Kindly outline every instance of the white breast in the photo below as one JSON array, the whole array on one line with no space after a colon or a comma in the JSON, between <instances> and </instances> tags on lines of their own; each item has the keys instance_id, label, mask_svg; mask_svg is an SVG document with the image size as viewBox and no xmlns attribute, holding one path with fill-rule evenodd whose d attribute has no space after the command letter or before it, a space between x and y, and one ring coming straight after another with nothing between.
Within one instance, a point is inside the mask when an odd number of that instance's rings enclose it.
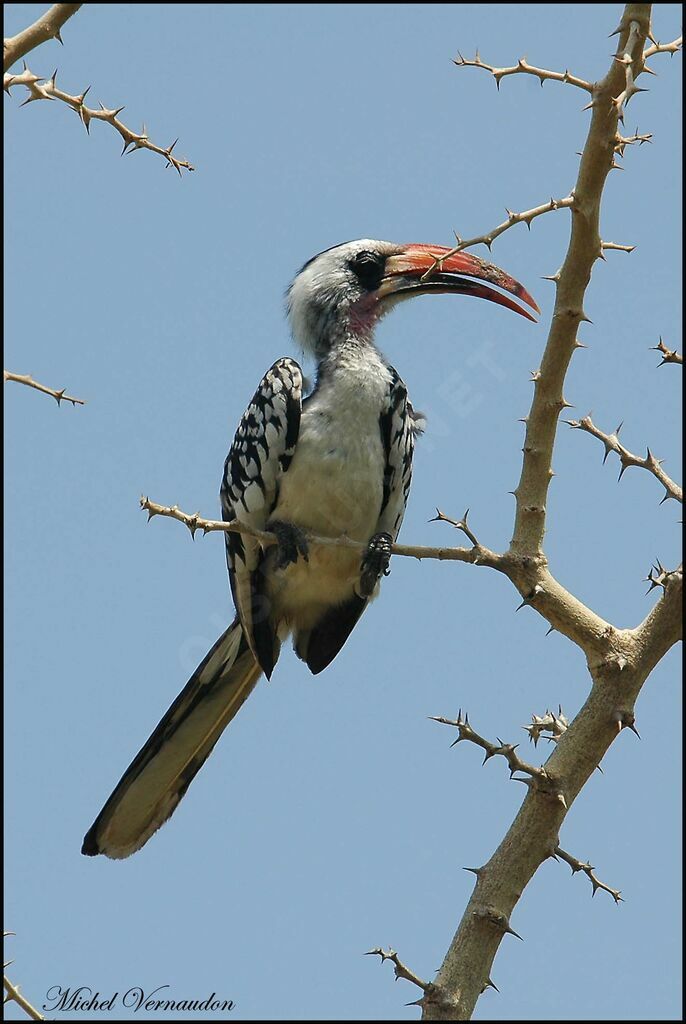
<instances>
[{"instance_id":1,"label":"white breast","mask_svg":"<svg viewBox=\"0 0 686 1024\"><path fill-rule=\"evenodd\" d=\"M317 535L332 537L345 535L364 544L376 533L383 495L385 457L380 432L379 419L388 391L391 376L376 350L361 355L358 349L351 357L352 367L339 355L336 368L322 383L303 410L299 436L292 462L281 482L279 496L272 518L294 524ZM322 607L340 603L349 598L359 578L360 554L356 550L312 547L308 564L302 561L275 575L268 589L291 624L318 616Z\"/></svg>"}]
</instances>

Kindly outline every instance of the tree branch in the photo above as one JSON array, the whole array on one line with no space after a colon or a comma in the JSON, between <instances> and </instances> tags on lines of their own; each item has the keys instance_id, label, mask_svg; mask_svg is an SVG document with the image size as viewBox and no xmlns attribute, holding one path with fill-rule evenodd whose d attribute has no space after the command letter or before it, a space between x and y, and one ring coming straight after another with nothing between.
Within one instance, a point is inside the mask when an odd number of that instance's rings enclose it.
<instances>
[{"instance_id":1,"label":"tree branch","mask_svg":"<svg viewBox=\"0 0 686 1024\"><path fill-rule=\"evenodd\" d=\"M54 398L59 406L63 400L72 404L73 406L85 404L84 400L76 398L65 393L66 389L56 390L52 389L33 380L30 375L20 375L4 370L4 381L16 382L34 389L49 395Z\"/></svg>"},{"instance_id":2,"label":"tree branch","mask_svg":"<svg viewBox=\"0 0 686 1024\"><path fill-rule=\"evenodd\" d=\"M90 90L90 86L79 95L71 95L56 87L57 70L48 81L32 73L24 61L24 71L18 75L4 74L4 90L9 93L12 87L19 85L27 88L29 96L21 105L40 100L58 100L69 106L77 115L90 135L90 124L92 120L107 122L119 133L124 143L121 155L141 149L146 149L162 156L167 160L167 167L172 166L181 177L183 168L192 172L195 168L186 160L181 160L174 156L173 151L179 139L166 148L161 147L150 141L144 124L140 133L136 133L125 125L118 116L124 108L108 109L101 103L99 110L85 106L85 98Z\"/></svg>"},{"instance_id":3,"label":"tree branch","mask_svg":"<svg viewBox=\"0 0 686 1024\"><path fill-rule=\"evenodd\" d=\"M666 363L683 364L683 355L676 350L669 350L660 337L658 345L651 348L660 352L662 356L661 362L658 364L658 368Z\"/></svg>"},{"instance_id":4,"label":"tree branch","mask_svg":"<svg viewBox=\"0 0 686 1024\"><path fill-rule=\"evenodd\" d=\"M605 449L604 464L611 452L617 453L621 464L619 479L623 476L624 472L631 467L639 467L651 473L665 488L665 500L671 497L682 503L682 488L667 475L662 468L662 460L658 460L648 447L646 457L642 458L632 453L621 444L618 437L622 424L620 424L612 434L606 434L593 423L590 414L581 420L566 420L570 427L583 431L597 438L603 443Z\"/></svg>"},{"instance_id":5,"label":"tree branch","mask_svg":"<svg viewBox=\"0 0 686 1024\"><path fill-rule=\"evenodd\" d=\"M199 529L204 535L213 532L234 532L254 537L265 548L278 542L278 537L273 533L259 530L236 520L229 522L210 520L200 517L199 513L191 514L185 513L176 506L162 506L143 495L140 500L140 507L148 513L148 521L157 515L174 519L186 525L193 537ZM494 568L501 568L501 556L478 544L471 548L418 546L393 544L391 548L391 554L418 559L433 559L441 561L459 561L474 564L482 564ZM328 537L307 534L308 543L330 547L344 547L358 550L361 556L366 549L366 545L344 536Z\"/></svg>"},{"instance_id":6,"label":"tree branch","mask_svg":"<svg viewBox=\"0 0 686 1024\"><path fill-rule=\"evenodd\" d=\"M682 576L680 570L670 574L661 599L645 621L634 630L615 631L618 653L590 663L594 686L579 714L557 739L553 753L543 767L550 784L546 790L533 784L504 840L484 867L473 869L477 879L470 901L433 987L423 1000L424 1019L469 1020L476 1002L490 976L491 966L506 930L496 924L498 920L508 922L520 897L541 863L558 850L560 827L581 789L620 733L634 726L634 703L649 673L681 634Z\"/></svg>"},{"instance_id":7,"label":"tree branch","mask_svg":"<svg viewBox=\"0 0 686 1024\"><path fill-rule=\"evenodd\" d=\"M526 728L534 742L547 730L555 746L543 769L549 784L541 788L533 775L528 781L529 793L506 836L487 864L474 870L477 878L475 889L434 984L422 1001L424 1019L467 1020L490 977L492 963L518 900L541 863L559 850L559 831L569 808L618 735L627 728L635 731L634 702L650 671L681 635L682 572L651 574L651 588L662 588L660 600L644 622L631 631L600 623L550 576L543 550L547 493L552 473L552 457L560 410L568 406L562 388L573 353L580 344L576 333L581 322L588 320L583 304L593 265L602 254L599 221L601 195L622 138L617 129L626 104L637 89L634 82L643 69L643 53L650 26L650 4L628 4L623 14L617 55L604 79L592 87L591 122L573 195L571 242L561 270L552 276L557 288L555 309L540 369L534 373L535 392L527 424L522 473L515 494L517 505L514 534L506 559L508 574L529 603L558 628L558 615L564 633L585 650L592 681L591 693L571 725L534 718ZM487 754L499 752L479 738ZM466 738L465 724L457 719L462 738ZM528 577L529 595L523 586Z\"/></svg>"},{"instance_id":8,"label":"tree branch","mask_svg":"<svg viewBox=\"0 0 686 1024\"><path fill-rule=\"evenodd\" d=\"M643 53L643 59L644 61L656 54L667 53L671 55L681 50L682 46L682 35L671 42L666 44L661 44L653 40L652 45L645 49Z\"/></svg>"},{"instance_id":9,"label":"tree branch","mask_svg":"<svg viewBox=\"0 0 686 1024\"><path fill-rule=\"evenodd\" d=\"M393 963L395 976L396 980L402 979L410 982L426 992L432 986L421 979L400 960L396 951L392 949L384 950L380 947L367 951L366 955L374 956L377 955L381 958L382 963L389 959Z\"/></svg>"},{"instance_id":10,"label":"tree branch","mask_svg":"<svg viewBox=\"0 0 686 1024\"><path fill-rule=\"evenodd\" d=\"M516 772L520 772L529 778L516 780L546 791L551 793L550 781L548 775L542 767L532 765L522 760L516 752L518 744L511 744L503 743L499 738L496 744L478 734L472 727L467 714L463 716L460 709L456 720L452 720L439 716L429 716L432 720L458 729L458 736L451 746L463 741L468 741L476 745L485 751L483 766L491 758L497 755L501 756L507 761L510 771L510 778L514 777ZM555 798L564 799L559 791L553 786Z\"/></svg>"},{"instance_id":11,"label":"tree branch","mask_svg":"<svg viewBox=\"0 0 686 1024\"><path fill-rule=\"evenodd\" d=\"M521 74L533 75L539 79L541 87L546 80L557 81L577 87L589 93L593 93L593 84L575 76L571 75L569 71L559 72L538 68L528 64L525 57L521 58L515 66L503 68L492 66L482 61L477 50L474 60L465 59L460 52L454 62L458 67L477 67L485 70L492 74L499 89L502 78L512 75Z\"/></svg>"},{"instance_id":12,"label":"tree branch","mask_svg":"<svg viewBox=\"0 0 686 1024\"><path fill-rule=\"evenodd\" d=\"M627 245L602 241L601 246L602 251L608 250L621 251L630 254L635 250L636 246L632 245Z\"/></svg>"},{"instance_id":13,"label":"tree branch","mask_svg":"<svg viewBox=\"0 0 686 1024\"><path fill-rule=\"evenodd\" d=\"M33 24L13 37L4 38L4 71L8 71L13 64L29 52L49 39L56 39L62 44L61 29L65 22L79 10L82 4L74 4L60 3L54 5Z\"/></svg>"},{"instance_id":14,"label":"tree branch","mask_svg":"<svg viewBox=\"0 0 686 1024\"><path fill-rule=\"evenodd\" d=\"M593 86L592 117L575 188L570 244L561 270L553 276L556 286L556 298L552 321L540 369L535 376L535 392L527 423L522 472L515 493L517 508L511 550L535 559L543 559L542 543L545 531L547 494L552 475L552 458L560 411L569 405L563 394L563 384L574 350L580 346L577 335L580 324L589 320L584 309L584 298L594 264L602 252L599 228L600 204L606 179L612 167L620 108L615 99L628 74L626 60L632 61L639 52L638 46L649 27L650 5L626 5L618 54L605 78Z\"/></svg>"},{"instance_id":15,"label":"tree branch","mask_svg":"<svg viewBox=\"0 0 686 1024\"><path fill-rule=\"evenodd\" d=\"M599 880L594 873L595 869L590 863L581 861L565 851L558 845L555 850L553 856L565 861L570 867L573 874L581 871L585 873L589 879L592 885L592 893L593 897L599 889L608 892L612 897L617 905L623 901L620 890L614 889Z\"/></svg>"},{"instance_id":16,"label":"tree branch","mask_svg":"<svg viewBox=\"0 0 686 1024\"><path fill-rule=\"evenodd\" d=\"M554 577L547 568L534 560L509 553L500 554L477 542L471 548L422 546L393 544L390 551L393 555L424 560L455 561L492 568L506 575L519 591L522 601L519 607L531 606L545 618L552 627L570 638L582 648L588 657L597 656L612 649L612 626L567 591ZM204 534L214 532L235 532L253 536L265 547L277 542L276 536L269 532L259 530L237 521L227 522L204 519L198 513L192 514L185 513L176 506L162 506L143 496L140 500L140 507L148 513L148 521L157 515L174 519L184 524L194 537L199 529ZM334 538L308 535L308 543L332 547L346 547L364 551L366 546L345 536ZM463 531L466 524L452 520L440 513L437 519L450 523ZM470 530L469 536L476 540Z\"/></svg>"},{"instance_id":17,"label":"tree branch","mask_svg":"<svg viewBox=\"0 0 686 1024\"><path fill-rule=\"evenodd\" d=\"M19 1007L26 1013L28 1017L34 1020L41 1021L46 1020L20 992L17 986L13 985L5 974L3 981L5 993L4 1002L6 1003L11 1001L16 1002Z\"/></svg>"},{"instance_id":18,"label":"tree branch","mask_svg":"<svg viewBox=\"0 0 686 1024\"><path fill-rule=\"evenodd\" d=\"M492 229L486 234L463 240L459 235L455 234L457 245L439 257L435 257L433 265L422 276L423 281L428 279L435 273L441 271L444 261L459 252L478 244L485 244L490 251L493 241L503 233L519 223L526 223L529 230L532 221L541 215L561 209L572 208L575 198L571 195L562 199L556 199L552 198L547 202L529 210L518 213L507 210L508 219Z\"/></svg>"}]
</instances>

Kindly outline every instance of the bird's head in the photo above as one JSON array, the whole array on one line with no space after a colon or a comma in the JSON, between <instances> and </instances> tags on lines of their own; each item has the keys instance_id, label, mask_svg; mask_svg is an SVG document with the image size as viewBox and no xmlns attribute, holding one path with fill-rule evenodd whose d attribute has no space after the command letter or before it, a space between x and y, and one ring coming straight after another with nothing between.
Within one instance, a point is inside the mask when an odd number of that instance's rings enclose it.
<instances>
[{"instance_id":1,"label":"bird's head","mask_svg":"<svg viewBox=\"0 0 686 1024\"><path fill-rule=\"evenodd\" d=\"M523 286L499 268L465 251L448 255L451 250L441 246L418 244L403 245L366 239L341 244L319 254L305 264L295 278L287 294L287 306L294 338L303 348L320 358L340 339L352 336L369 340L379 319L401 300L426 293L448 293L474 296L490 300L533 320L532 316L504 293L514 296L539 313L538 306Z\"/></svg>"}]
</instances>

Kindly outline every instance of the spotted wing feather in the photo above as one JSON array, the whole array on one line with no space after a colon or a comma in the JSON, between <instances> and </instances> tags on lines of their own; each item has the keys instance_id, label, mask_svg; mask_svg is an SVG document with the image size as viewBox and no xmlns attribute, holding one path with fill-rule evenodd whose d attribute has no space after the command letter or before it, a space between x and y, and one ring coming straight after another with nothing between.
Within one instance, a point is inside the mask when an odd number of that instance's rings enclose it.
<instances>
[{"instance_id":1,"label":"spotted wing feather","mask_svg":"<svg viewBox=\"0 0 686 1024\"><path fill-rule=\"evenodd\" d=\"M261 530L265 528L277 501L281 478L288 469L298 440L302 403L302 374L299 365L292 359L286 357L279 360L267 371L241 420L225 464L220 494L223 521L235 520ZM245 534L226 532L227 562L234 601L249 644L256 656L255 630L266 621L268 610L260 606L264 600L259 591L255 577L261 559L261 548L257 541Z\"/></svg>"},{"instance_id":2,"label":"spotted wing feather","mask_svg":"<svg viewBox=\"0 0 686 1024\"><path fill-rule=\"evenodd\" d=\"M380 417L380 427L385 456L385 470L383 496L377 532L387 532L396 541L404 516L412 478L412 464L415 440L424 429L424 417L415 412L408 397L406 386L395 370L391 368L392 378L385 406Z\"/></svg>"}]
</instances>

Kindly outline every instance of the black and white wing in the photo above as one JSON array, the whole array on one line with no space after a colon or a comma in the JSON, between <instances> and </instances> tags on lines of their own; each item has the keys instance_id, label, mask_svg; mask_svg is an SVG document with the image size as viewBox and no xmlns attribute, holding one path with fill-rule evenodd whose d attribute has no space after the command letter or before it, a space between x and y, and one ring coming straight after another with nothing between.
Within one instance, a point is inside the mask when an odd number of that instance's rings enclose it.
<instances>
[{"instance_id":1,"label":"black and white wing","mask_svg":"<svg viewBox=\"0 0 686 1024\"><path fill-rule=\"evenodd\" d=\"M390 534L394 542L397 538L405 512L412 478L412 464L415 439L424 429L424 416L415 412L408 397L407 388L395 369L391 368L392 378L385 406L380 417L380 427L385 456L384 482L382 503L377 532Z\"/></svg>"},{"instance_id":2,"label":"black and white wing","mask_svg":"<svg viewBox=\"0 0 686 1024\"><path fill-rule=\"evenodd\" d=\"M223 521L236 520L261 530L265 528L277 501L281 478L288 469L298 440L302 405L302 371L293 358L281 358L267 371L241 420L225 464L220 494ZM263 662L257 651L263 647L257 634L270 628L268 620L269 610L263 606L265 598L260 592L256 575L261 561L261 549L258 542L246 534L226 532L225 536L228 567L233 597L248 642L257 660ZM267 675L271 666L263 665Z\"/></svg>"}]
</instances>

